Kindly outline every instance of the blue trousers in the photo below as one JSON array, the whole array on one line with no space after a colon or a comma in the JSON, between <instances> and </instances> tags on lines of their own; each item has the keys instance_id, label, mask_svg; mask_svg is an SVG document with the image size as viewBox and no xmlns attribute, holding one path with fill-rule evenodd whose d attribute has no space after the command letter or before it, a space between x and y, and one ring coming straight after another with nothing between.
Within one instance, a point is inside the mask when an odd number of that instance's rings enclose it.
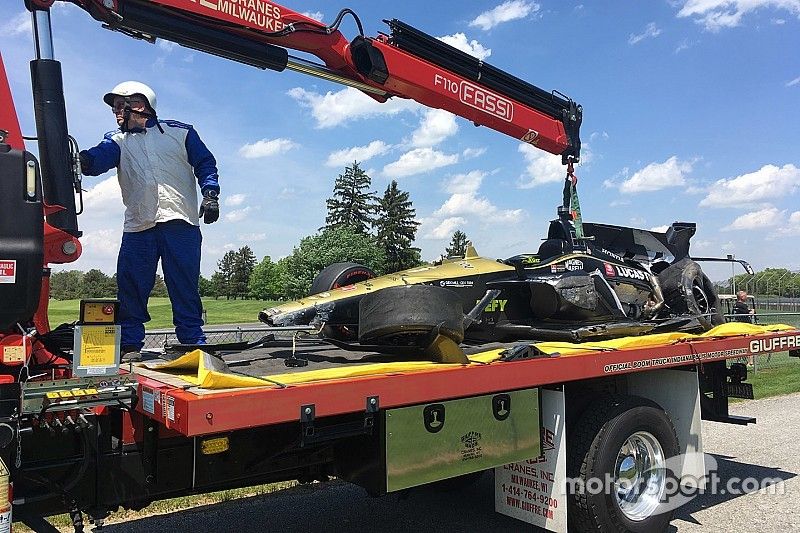
<instances>
[{"instance_id":1,"label":"blue trousers","mask_svg":"<svg viewBox=\"0 0 800 533\"><path fill-rule=\"evenodd\" d=\"M121 346L141 349L144 341L144 323L151 319L147 309L148 298L154 286L158 261L161 260L164 279L172 305L173 321L179 342L186 344L204 344L206 339L202 329L202 306L199 294L200 257L202 240L200 228L181 220L174 220L158 224L154 227L140 232L124 232L117 263L118 298L120 302L120 321L122 328Z\"/></svg>"}]
</instances>

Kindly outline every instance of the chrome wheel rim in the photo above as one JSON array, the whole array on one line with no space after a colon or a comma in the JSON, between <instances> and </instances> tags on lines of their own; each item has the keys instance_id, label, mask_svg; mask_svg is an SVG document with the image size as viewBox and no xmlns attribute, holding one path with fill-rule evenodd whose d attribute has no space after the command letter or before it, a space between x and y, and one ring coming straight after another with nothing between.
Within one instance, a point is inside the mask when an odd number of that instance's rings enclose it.
<instances>
[{"instance_id":1,"label":"chrome wheel rim","mask_svg":"<svg viewBox=\"0 0 800 533\"><path fill-rule=\"evenodd\" d=\"M614 482L615 495L621 512L629 519L633 521L641 521L651 516L658 506L663 496L666 485L666 462L663 450L658 440L649 432L641 431L633 434L623 443L618 453L616 461Z\"/></svg>"}]
</instances>

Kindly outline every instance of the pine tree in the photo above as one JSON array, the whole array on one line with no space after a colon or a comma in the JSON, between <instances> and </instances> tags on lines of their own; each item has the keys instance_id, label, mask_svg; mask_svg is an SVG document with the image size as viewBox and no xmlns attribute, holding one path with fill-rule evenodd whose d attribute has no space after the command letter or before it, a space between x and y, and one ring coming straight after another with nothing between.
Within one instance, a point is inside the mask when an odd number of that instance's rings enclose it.
<instances>
[{"instance_id":1,"label":"pine tree","mask_svg":"<svg viewBox=\"0 0 800 533\"><path fill-rule=\"evenodd\" d=\"M229 250L224 255L217 263L217 270L211 278L214 283L216 296L225 296L227 300L234 296L232 280L234 275L236 260L236 252Z\"/></svg>"},{"instance_id":2,"label":"pine tree","mask_svg":"<svg viewBox=\"0 0 800 533\"><path fill-rule=\"evenodd\" d=\"M463 257L465 254L468 241L466 234L460 230L456 230L453 235L450 244L446 249L445 254L448 257L458 256Z\"/></svg>"},{"instance_id":3,"label":"pine tree","mask_svg":"<svg viewBox=\"0 0 800 533\"><path fill-rule=\"evenodd\" d=\"M383 249L386 256L385 272L391 273L406 269L420 264L420 248L412 247L419 224L415 219L415 211L409 198L409 193L399 189L396 181L393 180L378 203L378 215L375 221L378 245Z\"/></svg>"},{"instance_id":4,"label":"pine tree","mask_svg":"<svg viewBox=\"0 0 800 533\"><path fill-rule=\"evenodd\" d=\"M370 191L371 179L360 167L356 160L353 165L345 168L344 174L340 174L336 180L334 186L333 197L326 200L328 214L325 220L325 227L320 229L331 229L341 227L347 227L358 233L367 234L372 223L372 216L375 211L376 196L374 192Z\"/></svg>"},{"instance_id":5,"label":"pine tree","mask_svg":"<svg viewBox=\"0 0 800 533\"><path fill-rule=\"evenodd\" d=\"M245 245L235 253L233 267L233 271L230 279L231 291L235 298L238 296L244 299L249 294L248 285L254 268L257 263L257 259L251 249Z\"/></svg>"}]
</instances>

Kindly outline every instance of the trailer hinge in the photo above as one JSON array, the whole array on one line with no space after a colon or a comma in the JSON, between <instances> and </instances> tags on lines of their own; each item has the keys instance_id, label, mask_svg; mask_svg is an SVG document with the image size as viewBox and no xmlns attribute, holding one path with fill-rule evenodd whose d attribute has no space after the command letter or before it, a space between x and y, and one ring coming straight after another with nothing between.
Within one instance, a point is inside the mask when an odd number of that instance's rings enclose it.
<instances>
[{"instance_id":1,"label":"trailer hinge","mask_svg":"<svg viewBox=\"0 0 800 533\"><path fill-rule=\"evenodd\" d=\"M365 410L360 417L356 414L341 417L321 423L315 419L315 404L309 404L301 406L300 420L301 426L301 447L309 445L363 435L371 435L374 430L376 417L380 410L379 396L370 396L365 399Z\"/></svg>"}]
</instances>

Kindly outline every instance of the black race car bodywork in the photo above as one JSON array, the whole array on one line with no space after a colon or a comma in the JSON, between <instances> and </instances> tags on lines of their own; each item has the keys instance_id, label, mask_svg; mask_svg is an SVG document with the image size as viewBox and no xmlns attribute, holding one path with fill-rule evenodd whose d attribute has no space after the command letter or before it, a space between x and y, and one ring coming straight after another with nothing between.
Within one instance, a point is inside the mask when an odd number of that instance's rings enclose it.
<instances>
[{"instance_id":1,"label":"black race car bodywork","mask_svg":"<svg viewBox=\"0 0 800 533\"><path fill-rule=\"evenodd\" d=\"M356 338L360 322L359 307L364 298L375 298L379 292L395 287L426 285L447 289L458 296L464 317L464 338L468 341L501 341L517 339L577 341L667 331L701 331L723 322L716 293L712 284L689 255L689 242L696 229L693 223L675 223L664 233L610 225L583 223L585 238L577 239L569 214L562 212L558 219L551 221L546 239L535 254L521 254L502 261L479 257L470 245L464 257L341 286L323 270L329 290L262 311L259 319L272 326L324 325L324 334L337 339ZM415 300L408 311L412 320L437 324L436 310L428 318L425 301ZM392 298L403 298L403 292L392 288Z\"/></svg>"}]
</instances>

